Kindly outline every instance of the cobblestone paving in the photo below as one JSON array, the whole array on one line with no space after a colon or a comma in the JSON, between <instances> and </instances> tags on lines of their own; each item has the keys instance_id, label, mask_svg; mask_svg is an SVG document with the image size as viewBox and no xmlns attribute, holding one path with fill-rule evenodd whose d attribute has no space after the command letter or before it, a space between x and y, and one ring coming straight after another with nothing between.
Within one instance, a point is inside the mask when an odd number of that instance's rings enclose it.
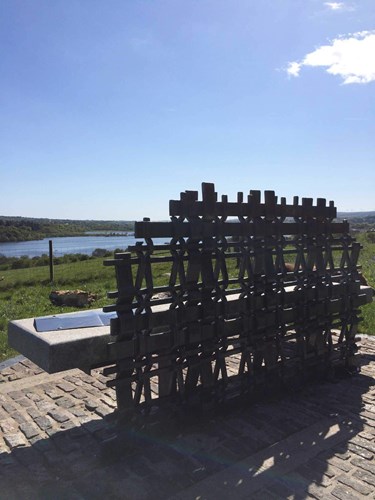
<instances>
[{"instance_id":1,"label":"cobblestone paving","mask_svg":"<svg viewBox=\"0 0 375 500\"><path fill-rule=\"evenodd\" d=\"M117 415L114 392L105 385L106 380L98 370L90 376L78 370L48 375L26 359L0 370L0 498L9 499L172 499L225 499L229 498L268 499L288 498L347 499L375 498L375 339L361 339L362 373L334 382L326 382L278 399L262 401L245 407L237 405L214 415L177 419L160 414L130 422Z\"/></svg>"}]
</instances>

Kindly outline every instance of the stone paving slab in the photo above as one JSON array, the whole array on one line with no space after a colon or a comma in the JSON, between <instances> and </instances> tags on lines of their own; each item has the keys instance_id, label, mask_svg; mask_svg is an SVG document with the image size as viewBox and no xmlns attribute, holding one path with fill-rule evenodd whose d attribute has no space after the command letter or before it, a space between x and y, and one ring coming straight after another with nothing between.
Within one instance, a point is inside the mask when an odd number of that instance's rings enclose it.
<instances>
[{"instance_id":1,"label":"stone paving slab","mask_svg":"<svg viewBox=\"0 0 375 500\"><path fill-rule=\"evenodd\" d=\"M243 498L256 499L305 498L326 499L375 498L375 339L361 339L361 373L335 382L327 382L276 398L249 405L237 401L214 414L176 416L162 412L138 419L128 420L117 413L114 391L105 386L106 379L98 369L88 375L78 370L49 375L25 359L0 370L0 498L13 499L185 499L212 499Z\"/></svg>"}]
</instances>

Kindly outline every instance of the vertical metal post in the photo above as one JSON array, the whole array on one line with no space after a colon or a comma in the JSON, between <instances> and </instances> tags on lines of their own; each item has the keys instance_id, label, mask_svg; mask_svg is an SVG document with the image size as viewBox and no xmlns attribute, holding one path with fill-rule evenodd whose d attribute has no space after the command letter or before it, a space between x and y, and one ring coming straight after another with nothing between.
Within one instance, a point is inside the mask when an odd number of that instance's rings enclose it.
<instances>
[{"instance_id":1,"label":"vertical metal post","mask_svg":"<svg viewBox=\"0 0 375 500\"><path fill-rule=\"evenodd\" d=\"M49 240L49 260L50 278L50 279L51 284L54 280L54 276L53 259L53 244L52 240Z\"/></svg>"}]
</instances>

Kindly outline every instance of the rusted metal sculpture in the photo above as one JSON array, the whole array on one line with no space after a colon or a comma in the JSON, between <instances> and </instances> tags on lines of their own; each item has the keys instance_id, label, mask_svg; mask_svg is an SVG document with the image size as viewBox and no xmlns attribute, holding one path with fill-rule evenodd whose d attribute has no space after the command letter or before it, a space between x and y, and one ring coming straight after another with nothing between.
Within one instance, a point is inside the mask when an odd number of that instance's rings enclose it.
<instances>
[{"instance_id":1,"label":"rusted metal sculpture","mask_svg":"<svg viewBox=\"0 0 375 500\"><path fill-rule=\"evenodd\" d=\"M278 200L273 191L265 191L262 203L260 191L251 191L245 200L241 192L234 203L223 196L219 202L213 184L203 183L201 202L196 191L186 191L178 201L170 201L170 222L151 222L147 219L135 225L135 237L145 239L106 263L115 267L118 291L108 295L117 301L105 311L117 311L118 317L111 322L112 341L107 348L114 365L106 369L106 374L116 375L108 384L116 386L118 408L131 408L142 403L148 407L159 398L170 397L184 400L196 394L224 396L232 382L240 382L241 389L248 392L264 386L272 386L328 372L338 367L355 370L355 341L358 319L358 307L367 301L360 287L360 275L357 265L360 247L350 235L348 222L333 222L337 212L334 204L319 198L315 206L312 199L294 197L293 204L288 205L285 198ZM161 263L169 263L169 282L164 286L154 286L154 269ZM162 245L154 244L154 238L170 238L170 243Z\"/></svg>"}]
</instances>

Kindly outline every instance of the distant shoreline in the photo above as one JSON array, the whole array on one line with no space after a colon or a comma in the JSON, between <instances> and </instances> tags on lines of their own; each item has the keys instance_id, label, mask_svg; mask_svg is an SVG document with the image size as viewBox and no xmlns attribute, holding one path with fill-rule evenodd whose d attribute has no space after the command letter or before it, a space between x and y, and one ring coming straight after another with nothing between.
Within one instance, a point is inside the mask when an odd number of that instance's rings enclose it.
<instances>
[{"instance_id":1,"label":"distant shoreline","mask_svg":"<svg viewBox=\"0 0 375 500\"><path fill-rule=\"evenodd\" d=\"M0 243L10 243L33 241L39 241L47 238L68 237L103 236L103 234L114 236L122 236L132 233L134 229L134 221L80 221L76 220L44 219L0 216Z\"/></svg>"},{"instance_id":2,"label":"distant shoreline","mask_svg":"<svg viewBox=\"0 0 375 500\"><path fill-rule=\"evenodd\" d=\"M86 232L81 234L79 233L66 233L51 235L43 235L43 236L24 239L18 239L6 240L0 239L0 243L14 243L27 242L40 241L45 239L49 239L70 237L74 237L78 238L85 237L93 237L98 236L103 237L116 237L133 236L134 234L132 231L120 233L115 231L113 232L103 232L97 231L99 232L93 232L89 234Z\"/></svg>"}]
</instances>

